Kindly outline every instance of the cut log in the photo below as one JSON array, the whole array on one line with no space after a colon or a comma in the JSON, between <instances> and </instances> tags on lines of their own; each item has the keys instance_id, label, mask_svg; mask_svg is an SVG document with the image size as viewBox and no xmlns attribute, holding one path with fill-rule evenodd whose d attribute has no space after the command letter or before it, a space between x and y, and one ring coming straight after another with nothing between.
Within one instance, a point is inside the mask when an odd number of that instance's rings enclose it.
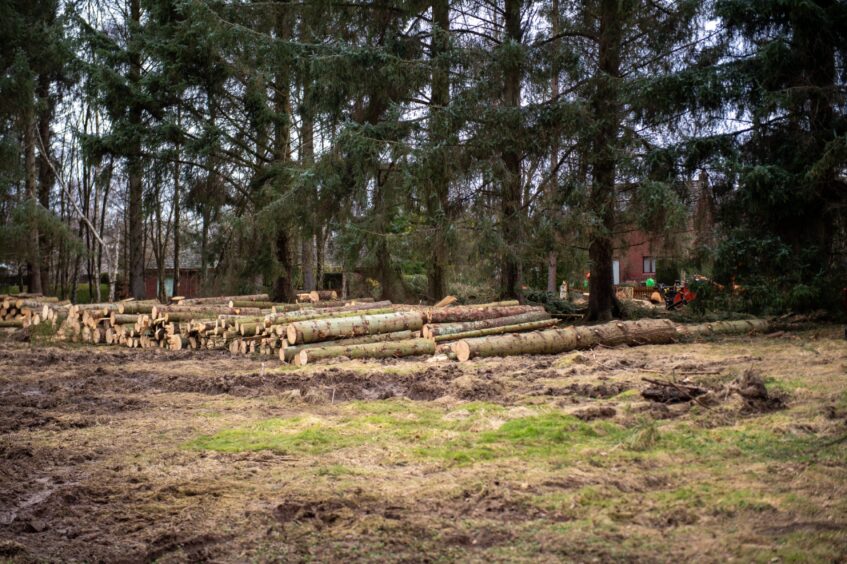
<instances>
[{"instance_id":1,"label":"cut log","mask_svg":"<svg viewBox=\"0 0 847 564\"><path fill-rule=\"evenodd\" d=\"M110 316L110 321L111 325L116 325L133 324L138 321L139 316L135 314L120 314L113 311Z\"/></svg>"},{"instance_id":2,"label":"cut log","mask_svg":"<svg viewBox=\"0 0 847 564\"><path fill-rule=\"evenodd\" d=\"M309 293L309 297L310 301L314 302L318 302L324 300L337 300L337 293L333 290L324 290L318 291L316 290Z\"/></svg>"},{"instance_id":3,"label":"cut log","mask_svg":"<svg viewBox=\"0 0 847 564\"><path fill-rule=\"evenodd\" d=\"M258 301L236 300L230 300L224 304L231 308L252 308L271 309L277 306L286 306L291 304L282 304L270 301Z\"/></svg>"},{"instance_id":4,"label":"cut log","mask_svg":"<svg viewBox=\"0 0 847 564\"><path fill-rule=\"evenodd\" d=\"M518 333L530 331L536 331L540 329L545 329L556 325L559 321L555 319L547 319L512 325L486 328L455 334L439 335L432 338L436 343L487 336L490 335L497 335L509 333Z\"/></svg>"},{"instance_id":5,"label":"cut log","mask_svg":"<svg viewBox=\"0 0 847 564\"><path fill-rule=\"evenodd\" d=\"M152 312L153 308L159 304L157 300L143 300L145 301L122 302L118 302L118 313L127 314L148 314Z\"/></svg>"},{"instance_id":6,"label":"cut log","mask_svg":"<svg viewBox=\"0 0 847 564\"><path fill-rule=\"evenodd\" d=\"M412 339L417 337L417 332L407 330L388 333L369 335L334 341L324 341L291 346L286 345L284 340L282 348L279 351L279 358L284 362L292 362L296 356L300 351L315 348L329 347L390 341L396 341Z\"/></svg>"},{"instance_id":7,"label":"cut log","mask_svg":"<svg viewBox=\"0 0 847 564\"><path fill-rule=\"evenodd\" d=\"M181 305L167 306L162 305L154 306L153 310L151 314L153 318L162 317L164 313L188 313L193 314L197 317L207 317L221 314L236 315L261 315L261 309L257 308L230 308L225 304L221 306L207 305L189 305L185 306Z\"/></svg>"},{"instance_id":8,"label":"cut log","mask_svg":"<svg viewBox=\"0 0 847 564\"><path fill-rule=\"evenodd\" d=\"M338 317L356 315L370 315L378 313L389 313L394 311L389 301L353 305L336 308L324 309L311 309L285 313L271 314L265 318L273 325L285 324L296 321L301 321L332 317Z\"/></svg>"},{"instance_id":9,"label":"cut log","mask_svg":"<svg viewBox=\"0 0 847 564\"><path fill-rule=\"evenodd\" d=\"M434 353L436 345L432 340L422 338L399 341L394 341L315 348L301 350L296 357L295 363L302 366L317 360L342 356L353 359L360 358L391 358L420 355L430 355Z\"/></svg>"},{"instance_id":10,"label":"cut log","mask_svg":"<svg viewBox=\"0 0 847 564\"><path fill-rule=\"evenodd\" d=\"M348 317L320 319L308 321L299 321L288 324L286 334L289 344L307 343L373 334L406 330L419 331L423 324L423 316L418 312L395 312L375 315L360 315Z\"/></svg>"},{"instance_id":11,"label":"cut log","mask_svg":"<svg viewBox=\"0 0 847 564\"><path fill-rule=\"evenodd\" d=\"M452 295L448 295L433 305L434 308L446 307L456 302L457 298Z\"/></svg>"},{"instance_id":12,"label":"cut log","mask_svg":"<svg viewBox=\"0 0 847 564\"><path fill-rule=\"evenodd\" d=\"M474 321L510 316L533 312L543 312L545 308L538 306L531 306L512 305L508 306L502 306L480 307L466 306L432 309L428 310L426 313L428 323L448 323Z\"/></svg>"},{"instance_id":13,"label":"cut log","mask_svg":"<svg viewBox=\"0 0 847 564\"><path fill-rule=\"evenodd\" d=\"M494 302L479 304L470 304L463 307L475 307L480 308L495 307L514 306L521 305L518 300L503 300L505 301Z\"/></svg>"},{"instance_id":14,"label":"cut log","mask_svg":"<svg viewBox=\"0 0 847 564\"><path fill-rule=\"evenodd\" d=\"M426 338L431 338L439 336L462 333L488 328L515 325L542 320L549 319L550 315L544 311L535 311L527 313L511 316L475 321L453 323L431 324L424 325L422 329L422 335Z\"/></svg>"},{"instance_id":15,"label":"cut log","mask_svg":"<svg viewBox=\"0 0 847 564\"><path fill-rule=\"evenodd\" d=\"M227 305L229 301L269 302L271 297L267 294L257 294L253 295L227 296L192 298L181 301L181 305L191 305L216 304Z\"/></svg>"},{"instance_id":16,"label":"cut log","mask_svg":"<svg viewBox=\"0 0 847 564\"><path fill-rule=\"evenodd\" d=\"M547 330L530 333L514 334L462 340L452 346L459 360L464 361L475 357L504 356L526 354L554 354L574 350L590 348L597 345L607 346L657 344L671 343L681 338L717 334L744 333L767 330L768 322L761 320L736 321L694 325L677 325L666 319L613 322L600 325Z\"/></svg>"},{"instance_id":17,"label":"cut log","mask_svg":"<svg viewBox=\"0 0 847 564\"><path fill-rule=\"evenodd\" d=\"M690 325L678 325L677 327L680 334L691 337L702 337L712 335L753 333L760 332L767 332L770 327L769 321L758 319L746 320L724 321Z\"/></svg>"}]
</instances>

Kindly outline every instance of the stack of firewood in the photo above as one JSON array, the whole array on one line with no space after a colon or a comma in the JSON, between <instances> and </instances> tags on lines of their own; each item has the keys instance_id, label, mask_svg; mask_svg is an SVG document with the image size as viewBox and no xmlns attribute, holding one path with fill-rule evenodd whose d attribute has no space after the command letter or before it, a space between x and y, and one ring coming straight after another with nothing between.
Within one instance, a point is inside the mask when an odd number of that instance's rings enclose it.
<instances>
[{"instance_id":1,"label":"stack of firewood","mask_svg":"<svg viewBox=\"0 0 847 564\"><path fill-rule=\"evenodd\" d=\"M38 295L0 296L0 326L26 328L48 322L57 328L58 339L135 348L157 347L173 349L221 349L236 354L257 354L277 357L284 362L302 365L332 357L379 358L437 354L461 361L478 357L529 354L553 354L596 346L658 344L711 335L766 331L770 325L764 320L730 321L681 326L664 319L607 323L595 326L555 328L557 322L541 307L521 305L516 301L456 307L449 298L433 306L404 305L370 299L338 300L334 292L302 293L296 304L273 303L267 294L186 299L174 298L170 304L131 300L107 304L73 304Z\"/></svg>"},{"instance_id":2,"label":"stack of firewood","mask_svg":"<svg viewBox=\"0 0 847 564\"><path fill-rule=\"evenodd\" d=\"M57 298L44 296L40 294L18 294L14 295L0 295L0 327L24 328L45 323L56 325L65 317L67 308L70 304L70 301L59 302Z\"/></svg>"}]
</instances>

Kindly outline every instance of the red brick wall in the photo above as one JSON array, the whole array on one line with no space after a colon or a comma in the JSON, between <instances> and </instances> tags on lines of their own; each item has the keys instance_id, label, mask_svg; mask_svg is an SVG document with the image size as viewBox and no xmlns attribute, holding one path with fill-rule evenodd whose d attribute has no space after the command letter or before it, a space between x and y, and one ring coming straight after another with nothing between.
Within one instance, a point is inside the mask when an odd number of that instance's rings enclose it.
<instances>
[{"instance_id":1,"label":"red brick wall","mask_svg":"<svg viewBox=\"0 0 847 564\"><path fill-rule=\"evenodd\" d=\"M658 257L662 241L658 238L651 238L647 235L639 231L632 231L625 236L626 248L620 250L615 254L615 258L620 261L620 282L624 284L630 282L640 283L651 277L655 278L655 272L647 273L643 272L643 258L647 256Z\"/></svg>"},{"instance_id":2,"label":"red brick wall","mask_svg":"<svg viewBox=\"0 0 847 564\"><path fill-rule=\"evenodd\" d=\"M175 289L174 294L188 298L197 297L199 290L199 272L191 270L181 270L179 284L179 288ZM155 270L146 270L144 280L145 298L149 299L153 299L157 298L156 287L157 289L157 274ZM174 276L169 270L166 274L166 278Z\"/></svg>"}]
</instances>

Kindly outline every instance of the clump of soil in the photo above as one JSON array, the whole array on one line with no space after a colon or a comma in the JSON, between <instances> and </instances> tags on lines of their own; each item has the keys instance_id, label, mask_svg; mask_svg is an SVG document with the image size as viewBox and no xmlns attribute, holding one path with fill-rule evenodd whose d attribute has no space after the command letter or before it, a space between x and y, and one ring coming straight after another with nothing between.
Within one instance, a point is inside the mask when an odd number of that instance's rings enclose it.
<instances>
[{"instance_id":1,"label":"clump of soil","mask_svg":"<svg viewBox=\"0 0 847 564\"><path fill-rule=\"evenodd\" d=\"M762 413L785 408L785 394L770 394L760 373L752 368L748 368L738 377L731 382L721 387L709 389L703 386L690 384L685 382L679 382L643 379L651 385L643 390L641 394L645 399L662 404L680 404L692 402L705 407L715 405L735 395L739 396L743 402L741 413Z\"/></svg>"},{"instance_id":2,"label":"clump of soil","mask_svg":"<svg viewBox=\"0 0 847 564\"><path fill-rule=\"evenodd\" d=\"M735 380L726 389L733 392L742 398L744 402L742 412L757 413L773 411L785 408L785 397L781 394L770 394L765 386L765 382L760 373L752 368L748 368Z\"/></svg>"},{"instance_id":3,"label":"clump of soil","mask_svg":"<svg viewBox=\"0 0 847 564\"><path fill-rule=\"evenodd\" d=\"M607 406L593 406L579 410L573 413L574 416L584 421L588 421L603 418L613 418L617 413L614 407Z\"/></svg>"}]
</instances>

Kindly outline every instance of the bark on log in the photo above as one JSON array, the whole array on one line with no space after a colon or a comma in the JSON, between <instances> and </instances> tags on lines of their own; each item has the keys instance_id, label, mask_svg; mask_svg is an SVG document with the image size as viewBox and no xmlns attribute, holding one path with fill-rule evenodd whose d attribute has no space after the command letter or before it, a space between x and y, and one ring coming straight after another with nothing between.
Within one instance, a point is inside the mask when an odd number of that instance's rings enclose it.
<instances>
[{"instance_id":1,"label":"bark on log","mask_svg":"<svg viewBox=\"0 0 847 564\"><path fill-rule=\"evenodd\" d=\"M452 323L432 324L423 325L422 332L423 337L427 338L469 332L489 328L521 324L541 320L550 319L550 315L544 311L535 311L517 315L476 321Z\"/></svg>"},{"instance_id":2,"label":"bark on log","mask_svg":"<svg viewBox=\"0 0 847 564\"><path fill-rule=\"evenodd\" d=\"M318 302L324 300L337 300L337 293L333 290L314 290L309 293L309 299L313 302Z\"/></svg>"},{"instance_id":3,"label":"bark on log","mask_svg":"<svg viewBox=\"0 0 847 564\"><path fill-rule=\"evenodd\" d=\"M430 309L426 313L428 323L446 323L475 321L510 316L533 312L544 312L544 307L530 306L512 305L514 306L503 306L481 307L466 306L438 309Z\"/></svg>"},{"instance_id":4,"label":"bark on log","mask_svg":"<svg viewBox=\"0 0 847 564\"><path fill-rule=\"evenodd\" d=\"M505 301L492 302L480 304L470 304L462 307L473 307L482 308L493 307L514 306L521 305L519 300L503 300Z\"/></svg>"},{"instance_id":5,"label":"bark on log","mask_svg":"<svg viewBox=\"0 0 847 564\"><path fill-rule=\"evenodd\" d=\"M677 327L680 334L684 336L697 337L725 334L737 334L759 332L765 332L769 330L770 324L768 321L759 319L748 320L723 321L691 325L678 325Z\"/></svg>"},{"instance_id":6,"label":"bark on log","mask_svg":"<svg viewBox=\"0 0 847 564\"><path fill-rule=\"evenodd\" d=\"M118 303L117 313L125 314L147 314L152 313L153 308L160 304L156 301L139 301L135 302L128 302L126 303L122 302Z\"/></svg>"},{"instance_id":7,"label":"bark on log","mask_svg":"<svg viewBox=\"0 0 847 564\"><path fill-rule=\"evenodd\" d=\"M297 354L295 363L301 366L317 360L342 356L348 357L352 359L359 358L380 358L399 357L419 355L430 355L434 353L436 344L431 340L422 338L399 341L392 341L343 346L338 346L304 349Z\"/></svg>"},{"instance_id":8,"label":"bark on log","mask_svg":"<svg viewBox=\"0 0 847 564\"><path fill-rule=\"evenodd\" d=\"M267 302L272 300L268 294L256 294L254 295L228 296L207 297L186 299L181 302L181 305L191 305L216 304L227 305L229 301L245 301L256 302L258 301Z\"/></svg>"},{"instance_id":9,"label":"bark on log","mask_svg":"<svg viewBox=\"0 0 847 564\"><path fill-rule=\"evenodd\" d=\"M138 321L139 316L135 314L120 314L115 312L111 312L110 321L111 325L115 325L134 324Z\"/></svg>"},{"instance_id":10,"label":"bark on log","mask_svg":"<svg viewBox=\"0 0 847 564\"><path fill-rule=\"evenodd\" d=\"M398 341L416 338L416 332L407 330L380 334L368 335L335 341L325 341L310 343L294 346L288 346L283 339L283 347L279 349L279 358L284 362L292 362L294 358L300 351L315 348L320 348L329 347L390 341Z\"/></svg>"},{"instance_id":11,"label":"bark on log","mask_svg":"<svg viewBox=\"0 0 847 564\"><path fill-rule=\"evenodd\" d=\"M644 320L628 322L616 322L593 326L584 326L527 333L506 335L463 340L452 346L459 360L464 361L474 357L503 356L526 354L554 354L573 350L590 348L599 344L614 346L622 344L656 344L673 342L679 335L674 324L668 320Z\"/></svg>"},{"instance_id":12,"label":"bark on log","mask_svg":"<svg viewBox=\"0 0 847 564\"><path fill-rule=\"evenodd\" d=\"M193 313L197 317L201 316L205 317L223 314L226 315L261 315L261 309L257 308L230 308L225 305L220 306L208 305L191 305L185 306L181 305L167 306L162 305L154 307L151 313L153 318L162 317L164 313Z\"/></svg>"},{"instance_id":13,"label":"bark on log","mask_svg":"<svg viewBox=\"0 0 847 564\"><path fill-rule=\"evenodd\" d=\"M763 320L736 321L694 325L677 325L667 319L615 322L592 326L585 326L550 330L521 334L515 334L462 340L452 346L461 362L475 357L502 356L526 354L553 354L581 349L587 349L600 344L605 346L657 344L671 343L681 338L717 334L743 333L767 330L768 323Z\"/></svg>"},{"instance_id":14,"label":"bark on log","mask_svg":"<svg viewBox=\"0 0 847 564\"><path fill-rule=\"evenodd\" d=\"M559 321L555 319L546 319L513 325L484 328L455 334L440 335L431 338L437 343L449 341L510 333L518 333L548 328L556 325Z\"/></svg>"},{"instance_id":15,"label":"bark on log","mask_svg":"<svg viewBox=\"0 0 847 564\"><path fill-rule=\"evenodd\" d=\"M260 301L238 300L229 300L224 304L231 308L251 308L272 309L275 307L292 305L290 304L286 304L270 301Z\"/></svg>"},{"instance_id":16,"label":"bark on log","mask_svg":"<svg viewBox=\"0 0 847 564\"><path fill-rule=\"evenodd\" d=\"M390 300L389 301L359 304L334 308L320 309L305 309L300 311L272 314L266 317L272 325L286 324L291 322L345 315L350 314L358 315L373 314L377 312L384 313L392 311Z\"/></svg>"},{"instance_id":17,"label":"bark on log","mask_svg":"<svg viewBox=\"0 0 847 564\"><path fill-rule=\"evenodd\" d=\"M417 312L396 312L374 315L362 315L338 318L331 318L308 321L301 321L290 323L287 328L286 333L289 344L305 343L380 333L386 333L403 330L420 330L423 324L423 316Z\"/></svg>"}]
</instances>

